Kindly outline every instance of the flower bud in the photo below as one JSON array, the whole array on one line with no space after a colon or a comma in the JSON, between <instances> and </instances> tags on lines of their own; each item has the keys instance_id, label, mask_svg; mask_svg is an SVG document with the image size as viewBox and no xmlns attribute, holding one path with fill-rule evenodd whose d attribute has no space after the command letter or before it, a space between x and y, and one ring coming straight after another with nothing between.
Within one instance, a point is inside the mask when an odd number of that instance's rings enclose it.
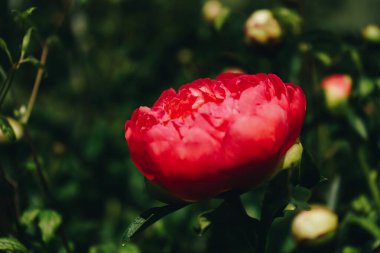
<instances>
[{"instance_id":1,"label":"flower bud","mask_svg":"<svg viewBox=\"0 0 380 253\"><path fill-rule=\"evenodd\" d=\"M202 10L203 12L203 16L206 21L211 23L213 22L221 15L223 8L222 4L219 1L215 0L210 0L205 2Z\"/></svg>"},{"instance_id":2,"label":"flower bud","mask_svg":"<svg viewBox=\"0 0 380 253\"><path fill-rule=\"evenodd\" d=\"M296 166L300 164L301 162L303 150L303 147L300 141L298 139L290 148L286 153L284 157L280 163L278 169L288 169Z\"/></svg>"},{"instance_id":3,"label":"flower bud","mask_svg":"<svg viewBox=\"0 0 380 253\"><path fill-rule=\"evenodd\" d=\"M326 105L330 110L335 110L343 106L347 103L352 87L352 80L350 76L341 74L333 74L323 79L321 85L324 92L325 97Z\"/></svg>"},{"instance_id":4,"label":"flower bud","mask_svg":"<svg viewBox=\"0 0 380 253\"><path fill-rule=\"evenodd\" d=\"M245 74L246 72L242 69L238 67L227 67L223 69L222 73L228 73L228 72L232 73L241 74Z\"/></svg>"},{"instance_id":5,"label":"flower bud","mask_svg":"<svg viewBox=\"0 0 380 253\"><path fill-rule=\"evenodd\" d=\"M380 27L376 25L372 24L369 24L363 28L362 31L362 35L364 39L370 42L379 43L380 41Z\"/></svg>"},{"instance_id":6,"label":"flower bud","mask_svg":"<svg viewBox=\"0 0 380 253\"><path fill-rule=\"evenodd\" d=\"M23 134L23 127L19 122L14 119L10 117L0 116L0 143L8 143L17 141L22 138Z\"/></svg>"},{"instance_id":7,"label":"flower bud","mask_svg":"<svg viewBox=\"0 0 380 253\"><path fill-rule=\"evenodd\" d=\"M298 242L309 242L314 241L318 239L322 239L327 238L337 229L338 223L338 218L336 214L326 207L319 205L312 205L310 210L304 210L297 214L293 220L291 229L293 235Z\"/></svg>"},{"instance_id":8,"label":"flower bud","mask_svg":"<svg viewBox=\"0 0 380 253\"><path fill-rule=\"evenodd\" d=\"M269 42L276 42L280 38L282 34L282 30L280 25L278 21L274 17L271 11L266 9L256 11L250 16L246 22L245 27L245 32L246 36L250 41L255 42L261 44L266 44Z\"/></svg>"}]
</instances>

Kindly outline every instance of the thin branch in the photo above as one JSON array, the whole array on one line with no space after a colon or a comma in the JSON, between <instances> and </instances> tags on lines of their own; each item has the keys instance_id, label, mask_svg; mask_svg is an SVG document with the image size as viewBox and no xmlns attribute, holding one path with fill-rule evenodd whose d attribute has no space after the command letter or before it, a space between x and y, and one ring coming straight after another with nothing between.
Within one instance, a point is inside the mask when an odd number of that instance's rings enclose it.
<instances>
[{"instance_id":1,"label":"thin branch","mask_svg":"<svg viewBox=\"0 0 380 253\"><path fill-rule=\"evenodd\" d=\"M4 101L13 81L15 74L17 68L14 66L12 66L7 78L5 80L1 88L0 93L0 110Z\"/></svg>"},{"instance_id":2,"label":"thin branch","mask_svg":"<svg viewBox=\"0 0 380 253\"><path fill-rule=\"evenodd\" d=\"M50 189L46 178L43 172L42 166L38 158L37 151L35 147L27 126L25 124L25 138L26 138L28 143L29 143L30 148L33 159L36 166L37 175L41 183L42 187L43 195L44 195L47 202L48 204L49 202L51 206L54 206L54 200L50 191ZM63 227L61 226L58 232L61 238L64 247L67 253L72 253L72 251L69 244Z\"/></svg>"},{"instance_id":3,"label":"thin branch","mask_svg":"<svg viewBox=\"0 0 380 253\"><path fill-rule=\"evenodd\" d=\"M32 157L36 167L37 176L39 179L42 186L42 188L43 194L48 202L51 202L52 198L51 196L49 187L45 176L44 175L43 171L42 166L38 158L37 152L36 150L33 142L28 129L27 126L24 126L25 137L29 145L31 151Z\"/></svg>"},{"instance_id":4,"label":"thin branch","mask_svg":"<svg viewBox=\"0 0 380 253\"><path fill-rule=\"evenodd\" d=\"M18 183L8 177L7 176L1 164L0 165L0 178L12 189L13 193L12 204L15 214L15 219L17 231L18 233L20 230L20 225L18 221L19 221L20 215L20 205L19 189L17 184Z\"/></svg>"},{"instance_id":5,"label":"thin branch","mask_svg":"<svg viewBox=\"0 0 380 253\"><path fill-rule=\"evenodd\" d=\"M40 67L39 67L37 71L37 74L34 83L33 89L27 106L27 110L23 118L22 119L22 123L26 124L27 123L29 119L35 102L39 89L43 74L44 69ZM39 63L40 63L41 66L45 66L48 53L48 43L46 42L45 41L42 51Z\"/></svg>"}]
</instances>

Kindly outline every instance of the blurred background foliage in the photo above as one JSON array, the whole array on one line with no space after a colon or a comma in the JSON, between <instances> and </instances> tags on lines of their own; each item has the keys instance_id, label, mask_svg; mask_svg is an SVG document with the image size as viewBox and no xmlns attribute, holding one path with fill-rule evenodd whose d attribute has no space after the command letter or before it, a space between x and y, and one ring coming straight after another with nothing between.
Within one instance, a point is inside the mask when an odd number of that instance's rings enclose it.
<instances>
[{"instance_id":1,"label":"blurred background foliage","mask_svg":"<svg viewBox=\"0 0 380 253\"><path fill-rule=\"evenodd\" d=\"M150 252L250 252L244 240L227 229L229 224L218 223L201 237L197 236L198 214L216 206L221 200L214 200L187 207L159 221L125 247L121 247L120 239L125 228L142 210L161 204L146 193L143 178L130 159L122 128L133 110L141 105L151 105L164 89L181 85L202 77L214 77L227 68L238 68L248 73L277 73L284 81L299 84L307 95L308 111L301 137L304 146L311 154L324 179L313 188L311 198L308 192L292 199L327 205L338 214L340 223L335 241L322 248L328 252L372 252L380 245L379 204L377 172L380 165L380 111L380 44L363 37L361 29L368 24L380 24L380 2L376 0L307 1L303 0L229 0L220 1L229 13L214 24L206 21L202 16L203 1L129 0L65 0L47 1L5 0L0 2L0 35L16 63L23 48L30 61L20 65L15 74L12 86L1 108L1 115L14 117L25 109L32 91L43 47L49 48L37 99L30 119L25 127L25 137L17 143L0 145L0 237L9 239L0 243L0 250L22 252L27 249L31 252L114 252L127 253ZM272 9L283 26L284 34L279 41L262 45L249 42L244 35L244 25L251 13L259 9ZM331 113L325 106L320 81L326 76L335 73L349 74L353 81L353 90L349 100L349 108L342 114ZM290 233L290 222L295 214L288 214L274 222L269 231L269 252L320 252L322 246L297 246ZM242 195L248 214L260 219L263 191L262 187ZM13 70L3 49L0 54L0 76L3 83ZM280 8L293 11L300 20L281 15ZM30 27L34 27L28 44L24 47L21 42Z\"/></svg>"}]
</instances>

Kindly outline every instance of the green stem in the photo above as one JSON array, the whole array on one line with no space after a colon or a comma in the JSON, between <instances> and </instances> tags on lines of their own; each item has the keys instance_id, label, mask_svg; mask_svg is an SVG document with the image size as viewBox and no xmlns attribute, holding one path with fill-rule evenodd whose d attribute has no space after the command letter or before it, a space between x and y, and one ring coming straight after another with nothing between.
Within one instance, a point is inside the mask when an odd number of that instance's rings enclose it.
<instances>
[{"instance_id":1,"label":"green stem","mask_svg":"<svg viewBox=\"0 0 380 253\"><path fill-rule=\"evenodd\" d=\"M0 95L0 109L10 88L14 78L15 74L17 68L14 66L13 65L8 76L4 81L2 88L1 86Z\"/></svg>"},{"instance_id":2,"label":"green stem","mask_svg":"<svg viewBox=\"0 0 380 253\"><path fill-rule=\"evenodd\" d=\"M21 226L19 222L20 214L20 205L19 190L17 182L13 181L12 179L8 178L2 166L2 164L0 164L0 185L4 183L5 188L7 188L10 190L10 194L8 196L12 197L9 201L9 205L14 213L9 213L7 214L11 215L12 220L14 217L15 226L16 224L17 233L20 233L21 229ZM7 203L3 201L7 201L7 198L3 198L0 200L0 204L4 205L4 206L8 204L8 203ZM4 218L8 218L10 217L6 217Z\"/></svg>"},{"instance_id":3,"label":"green stem","mask_svg":"<svg viewBox=\"0 0 380 253\"><path fill-rule=\"evenodd\" d=\"M43 169L41 164L38 158L37 151L35 147L27 126L25 124L25 136L29 144L33 160L35 164L36 168L37 176L39 179L42 186L43 195L45 198L47 203L51 205L52 207L54 204L54 200L50 191L50 189L46 178L43 172ZM62 241L64 247L66 252L69 253L74 253L71 249L65 232L63 226L61 226L58 231Z\"/></svg>"},{"instance_id":4,"label":"green stem","mask_svg":"<svg viewBox=\"0 0 380 253\"><path fill-rule=\"evenodd\" d=\"M243 237L246 242L251 252L256 252L256 248L252 243L255 239L256 238L250 236L248 232L248 226L250 222L251 216L250 218L246 212L246 211L239 195L237 194L232 193L225 196L225 203L229 206L236 212L238 224L237 225L237 232Z\"/></svg>"},{"instance_id":5,"label":"green stem","mask_svg":"<svg viewBox=\"0 0 380 253\"><path fill-rule=\"evenodd\" d=\"M332 210L336 210L338 198L340 186L341 184L341 177L340 175L336 175L334 178L330 187L329 193L327 201L327 206Z\"/></svg>"},{"instance_id":6,"label":"green stem","mask_svg":"<svg viewBox=\"0 0 380 253\"><path fill-rule=\"evenodd\" d=\"M46 200L50 205L52 202L52 198L49 187L40 162L38 158L37 152L34 145L28 129L26 125L25 128L25 136L29 144L33 160L36 167L36 172L41 184L42 188L43 195L44 195Z\"/></svg>"},{"instance_id":7,"label":"green stem","mask_svg":"<svg viewBox=\"0 0 380 253\"><path fill-rule=\"evenodd\" d=\"M366 160L366 156L365 151L363 147L360 147L358 151L358 158L360 165L361 168L366 178L369 189L378 210L380 213L380 193L376 180L376 172L371 170Z\"/></svg>"}]
</instances>

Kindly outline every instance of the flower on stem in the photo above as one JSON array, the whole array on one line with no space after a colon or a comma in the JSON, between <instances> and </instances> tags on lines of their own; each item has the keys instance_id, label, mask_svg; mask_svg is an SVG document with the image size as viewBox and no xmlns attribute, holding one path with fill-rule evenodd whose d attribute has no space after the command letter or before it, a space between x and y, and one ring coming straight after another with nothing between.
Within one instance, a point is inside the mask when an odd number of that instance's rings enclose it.
<instances>
[{"instance_id":1,"label":"flower on stem","mask_svg":"<svg viewBox=\"0 0 380 253\"><path fill-rule=\"evenodd\" d=\"M176 92L173 88L163 92L160 97L151 108L143 106L134 111L131 118L125 125L125 135L134 163L147 179L185 201L195 201L207 199L231 190L247 190L270 178L276 171L280 161L298 137L305 115L306 103L304 94L300 87L290 83L284 83L275 75L258 74L254 75L231 73L222 73L214 80L206 78L184 85Z\"/></svg>"},{"instance_id":2,"label":"flower on stem","mask_svg":"<svg viewBox=\"0 0 380 253\"><path fill-rule=\"evenodd\" d=\"M324 92L326 105L330 110L335 111L340 109L338 108L344 107L347 102L351 92L352 86L352 80L350 76L342 74L334 74L324 78L321 83L322 88Z\"/></svg>"},{"instance_id":3,"label":"flower on stem","mask_svg":"<svg viewBox=\"0 0 380 253\"><path fill-rule=\"evenodd\" d=\"M272 11L265 9L261 9L263 10L258 10L252 13L250 17L247 20L245 24L245 34L247 38L251 41L255 43L262 44L266 44L270 42L277 42L282 35L282 29L278 21L273 15Z\"/></svg>"},{"instance_id":4,"label":"flower on stem","mask_svg":"<svg viewBox=\"0 0 380 253\"><path fill-rule=\"evenodd\" d=\"M321 205L312 205L310 210L303 210L296 215L292 223L292 233L295 239L299 242L310 242L314 241L318 239L322 239L326 237L336 230L338 225L338 218L336 214L326 207Z\"/></svg>"}]
</instances>

